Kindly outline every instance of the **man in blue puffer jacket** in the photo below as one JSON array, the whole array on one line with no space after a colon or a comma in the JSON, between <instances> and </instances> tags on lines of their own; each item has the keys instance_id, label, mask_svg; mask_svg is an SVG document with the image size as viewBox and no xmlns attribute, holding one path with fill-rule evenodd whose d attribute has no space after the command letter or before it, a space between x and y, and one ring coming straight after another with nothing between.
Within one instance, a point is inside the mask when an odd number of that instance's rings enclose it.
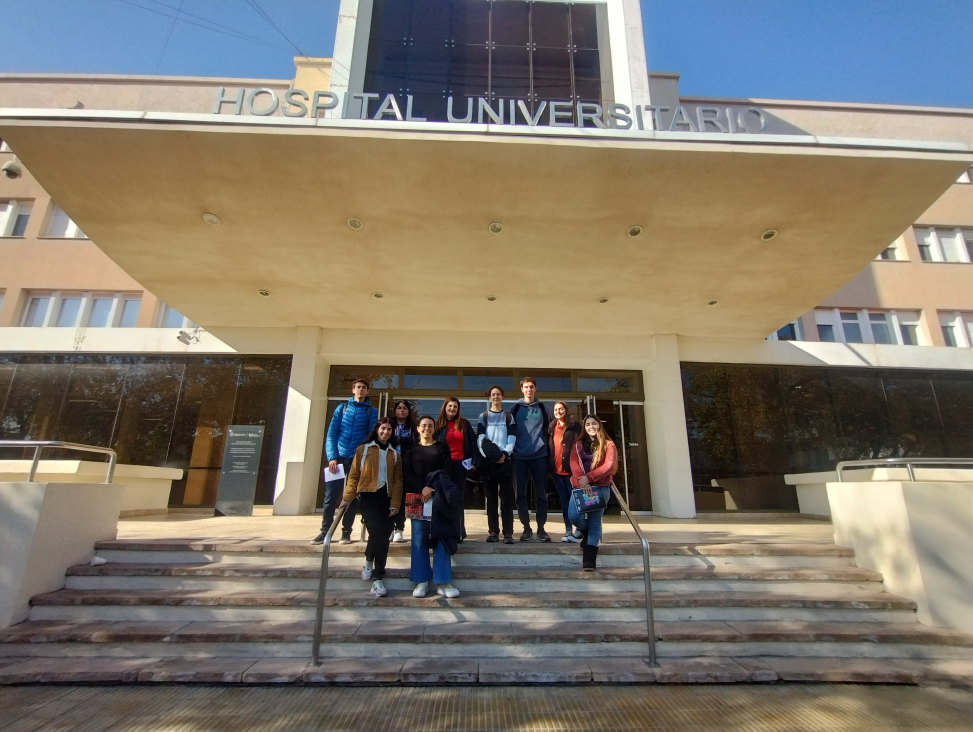
<instances>
[{"instance_id":1,"label":"man in blue puffer jacket","mask_svg":"<svg viewBox=\"0 0 973 732\"><path fill-rule=\"evenodd\" d=\"M340 464L347 475L355 451L376 424L378 416L377 409L371 405L367 396L370 386L364 379L358 379L352 384L353 397L346 402L339 404L332 417L327 433L325 451L329 469L334 473ZM321 544L331 526L336 509L342 498L345 480L341 479L326 481L323 508L323 520L321 532L311 543ZM341 543L350 543L356 512L356 502L352 501L346 510L342 523Z\"/></svg>"}]
</instances>

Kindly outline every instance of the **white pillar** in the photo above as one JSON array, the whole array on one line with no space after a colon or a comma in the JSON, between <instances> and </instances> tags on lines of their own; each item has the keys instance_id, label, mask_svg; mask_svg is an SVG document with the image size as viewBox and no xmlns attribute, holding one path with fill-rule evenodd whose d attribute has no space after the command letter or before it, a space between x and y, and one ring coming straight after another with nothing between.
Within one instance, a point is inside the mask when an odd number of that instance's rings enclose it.
<instances>
[{"instance_id":1,"label":"white pillar","mask_svg":"<svg viewBox=\"0 0 973 732\"><path fill-rule=\"evenodd\" d=\"M646 398L645 411L653 514L673 518L694 518L696 514L680 368L677 336L666 334L653 336L652 341L654 358L643 371Z\"/></svg>"},{"instance_id":2,"label":"white pillar","mask_svg":"<svg viewBox=\"0 0 973 732\"><path fill-rule=\"evenodd\" d=\"M315 507L327 408L327 389L329 366L319 354L321 330L316 327L297 327L281 443L273 511L275 515L295 515L312 513Z\"/></svg>"}]
</instances>

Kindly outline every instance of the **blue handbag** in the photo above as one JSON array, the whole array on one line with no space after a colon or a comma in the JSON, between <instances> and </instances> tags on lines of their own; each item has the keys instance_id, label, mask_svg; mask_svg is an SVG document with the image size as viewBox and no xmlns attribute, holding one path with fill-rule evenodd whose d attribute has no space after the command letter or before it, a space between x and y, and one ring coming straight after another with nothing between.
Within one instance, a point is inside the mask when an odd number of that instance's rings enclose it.
<instances>
[{"instance_id":1,"label":"blue handbag","mask_svg":"<svg viewBox=\"0 0 973 732\"><path fill-rule=\"evenodd\" d=\"M601 510L607 508L607 500L602 498L602 493L592 488L586 489L578 488L572 490L571 498L575 506L578 513L583 515L597 510Z\"/></svg>"}]
</instances>

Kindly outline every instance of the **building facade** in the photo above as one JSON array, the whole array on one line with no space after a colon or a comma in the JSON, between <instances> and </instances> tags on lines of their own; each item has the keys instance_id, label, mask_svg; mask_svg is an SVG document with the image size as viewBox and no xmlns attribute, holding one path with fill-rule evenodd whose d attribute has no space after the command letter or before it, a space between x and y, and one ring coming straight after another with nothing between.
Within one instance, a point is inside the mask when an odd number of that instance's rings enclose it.
<instances>
[{"instance_id":1,"label":"building facade","mask_svg":"<svg viewBox=\"0 0 973 732\"><path fill-rule=\"evenodd\" d=\"M973 110L679 96L677 75L646 70L639 4L633 0L559 2L504 0L342 0L333 59L297 59L294 80L22 75L0 76L0 163L12 165L0 187L0 439L59 439L114 447L122 462L182 468L169 500L172 507L207 507L215 503L227 425L265 425L256 500L283 514L308 513L320 504L322 451L327 420L356 377L368 377L377 407L409 398L420 413L436 412L444 396L459 396L466 417L485 409L484 390L497 382L515 399L521 376L536 377L541 398L603 415L625 461L618 481L634 509L679 518L710 510L798 510L784 474L832 469L838 460L907 455L973 457L973 154Z\"/></svg>"}]
</instances>

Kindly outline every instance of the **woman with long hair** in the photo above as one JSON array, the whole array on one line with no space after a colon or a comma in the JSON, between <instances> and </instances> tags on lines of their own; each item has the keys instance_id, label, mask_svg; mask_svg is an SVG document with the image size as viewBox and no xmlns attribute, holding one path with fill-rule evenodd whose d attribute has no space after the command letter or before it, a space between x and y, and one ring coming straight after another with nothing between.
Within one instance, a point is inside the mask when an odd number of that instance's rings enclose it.
<instances>
[{"instance_id":1,"label":"woman with long hair","mask_svg":"<svg viewBox=\"0 0 973 732\"><path fill-rule=\"evenodd\" d=\"M548 431L548 445L549 465L560 500L565 528L565 533L562 542L581 541L581 532L573 529L569 513L572 486L571 479L570 458L572 445L581 436L582 427L576 420L564 401L556 401L553 408L554 419L550 423Z\"/></svg>"},{"instance_id":2,"label":"woman with long hair","mask_svg":"<svg viewBox=\"0 0 973 732\"><path fill-rule=\"evenodd\" d=\"M583 436L573 444L570 454L571 482L573 487L582 489L587 493L598 493L602 504L607 507L612 479L618 468L617 448L605 431L602 421L595 414L588 414L583 423ZM583 570L592 572L596 567L597 554L602 532L602 519L605 509L601 508L585 513L580 512L572 499L569 506L570 521L582 532Z\"/></svg>"},{"instance_id":3,"label":"woman with long hair","mask_svg":"<svg viewBox=\"0 0 973 732\"><path fill-rule=\"evenodd\" d=\"M447 445L450 451L451 462L447 474L460 491L465 493L466 479L472 465L472 460L476 454L476 432L468 420L462 417L460 411L460 401L451 395L444 400L435 425L434 439ZM464 517L461 537L461 541L466 538L465 521Z\"/></svg>"},{"instance_id":4,"label":"woman with long hair","mask_svg":"<svg viewBox=\"0 0 973 732\"><path fill-rule=\"evenodd\" d=\"M380 417L361 445L356 450L350 466L340 507L347 507L356 497L360 498L361 515L368 531L365 559L361 575L363 580L373 580L371 593L381 598L388 594L383 582L389 549L392 519L399 511L399 506L403 492L403 462L395 447L392 422L386 417Z\"/></svg>"},{"instance_id":5,"label":"woman with long hair","mask_svg":"<svg viewBox=\"0 0 973 732\"><path fill-rule=\"evenodd\" d=\"M417 420L411 404L405 400L399 400L394 404L392 422L398 451L403 457L418 441ZM394 532L392 538L392 542L404 542L405 514L405 491L403 491L398 513L394 517L393 522Z\"/></svg>"}]
</instances>

